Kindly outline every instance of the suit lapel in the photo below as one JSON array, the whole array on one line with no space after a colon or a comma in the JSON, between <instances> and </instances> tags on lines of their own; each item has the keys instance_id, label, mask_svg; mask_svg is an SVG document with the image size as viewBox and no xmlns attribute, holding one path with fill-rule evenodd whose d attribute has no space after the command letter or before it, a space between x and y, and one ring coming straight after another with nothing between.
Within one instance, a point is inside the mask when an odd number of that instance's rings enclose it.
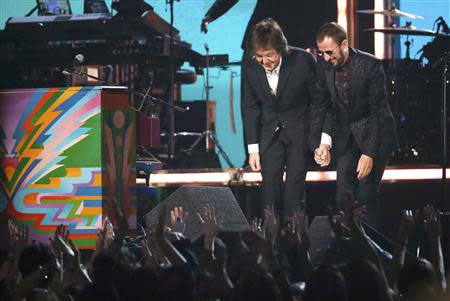
<instances>
[{"instance_id":1,"label":"suit lapel","mask_svg":"<svg viewBox=\"0 0 450 301\"><path fill-rule=\"evenodd\" d=\"M265 70L255 62L254 65L256 73L258 78L258 83L259 81L262 85L262 88L264 92L268 99L272 99L273 98L272 96L271 89L268 82Z\"/></svg>"},{"instance_id":2,"label":"suit lapel","mask_svg":"<svg viewBox=\"0 0 450 301\"><path fill-rule=\"evenodd\" d=\"M276 94L277 100L283 92L285 86L287 82L292 69L295 62L292 61L292 57L294 57L290 54L284 57L283 58L282 63L280 67L279 79L277 87L277 96Z\"/></svg>"},{"instance_id":3,"label":"suit lapel","mask_svg":"<svg viewBox=\"0 0 450 301\"><path fill-rule=\"evenodd\" d=\"M355 91L356 93L355 85L357 80L358 73L354 71L355 67L359 64L355 64L355 60L359 59L358 58L354 49L353 48L349 48L349 52L351 52L351 60L348 67L349 73L349 79L348 77L349 83L349 105L352 105L355 98Z\"/></svg>"},{"instance_id":4,"label":"suit lapel","mask_svg":"<svg viewBox=\"0 0 450 301\"><path fill-rule=\"evenodd\" d=\"M331 96L333 102L337 102L337 94L335 88L335 74L333 68L329 67L325 70L325 78L327 86Z\"/></svg>"}]
</instances>

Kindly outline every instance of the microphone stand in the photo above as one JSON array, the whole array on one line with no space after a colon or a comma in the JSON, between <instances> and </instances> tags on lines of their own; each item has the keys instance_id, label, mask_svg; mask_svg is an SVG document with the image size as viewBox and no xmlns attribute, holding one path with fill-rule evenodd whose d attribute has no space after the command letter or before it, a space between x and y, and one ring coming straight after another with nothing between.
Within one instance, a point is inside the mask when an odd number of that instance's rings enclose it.
<instances>
[{"instance_id":1,"label":"microphone stand","mask_svg":"<svg viewBox=\"0 0 450 301\"><path fill-rule=\"evenodd\" d=\"M206 135L205 144L206 152L209 152L210 147L209 143L210 135L209 136L210 130L209 106L210 96L210 89L212 88L209 83L209 69L210 59L209 52L209 48L206 43L205 45L206 57L206 78L205 91L205 95L206 101L205 99L206 121L206 128L205 126L206 131Z\"/></svg>"},{"instance_id":2,"label":"microphone stand","mask_svg":"<svg viewBox=\"0 0 450 301\"><path fill-rule=\"evenodd\" d=\"M450 52L448 52L440 59L443 64L442 77L442 83L441 116L442 152L442 177L441 181L442 185L442 200L441 209L443 213L450 214L449 209L447 195L447 175L446 171L447 165L447 146L448 142L447 133L447 94L448 76L447 76L450 59Z\"/></svg>"},{"instance_id":3,"label":"microphone stand","mask_svg":"<svg viewBox=\"0 0 450 301\"><path fill-rule=\"evenodd\" d=\"M148 101L149 105L153 107L155 103L161 103L161 104L181 112L187 111L183 108L172 104L162 99L158 98L152 96L147 93L143 93L130 88L126 86L125 87L129 94L136 95L142 97L143 102ZM122 87L123 86L89 74L80 70L78 70L73 67L67 67L63 69L63 74L67 75L74 74L94 79L101 82L101 83L106 85L118 87ZM134 110L139 112L142 108L142 104L139 108Z\"/></svg>"},{"instance_id":4,"label":"microphone stand","mask_svg":"<svg viewBox=\"0 0 450 301\"><path fill-rule=\"evenodd\" d=\"M174 85L174 58L173 35L174 11L174 0L166 0L166 4L169 4L170 15L169 40L170 45L169 46L169 78L168 101L170 106L174 106L174 97L173 93ZM169 126L168 149L168 156L169 160L174 159L175 155L175 116L173 111L169 111Z\"/></svg>"}]
</instances>

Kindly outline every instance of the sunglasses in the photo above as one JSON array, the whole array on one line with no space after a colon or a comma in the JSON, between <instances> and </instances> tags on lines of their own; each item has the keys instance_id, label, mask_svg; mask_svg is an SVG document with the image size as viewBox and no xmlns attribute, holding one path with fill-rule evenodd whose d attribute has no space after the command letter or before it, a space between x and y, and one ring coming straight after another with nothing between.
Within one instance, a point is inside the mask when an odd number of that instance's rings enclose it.
<instances>
[{"instance_id":1,"label":"sunglasses","mask_svg":"<svg viewBox=\"0 0 450 301\"><path fill-rule=\"evenodd\" d=\"M323 57L326 53L326 55L331 57L335 51L336 49L340 48L340 47L342 43L343 42L339 43L336 47L331 50L323 51L319 51L317 52L318 56Z\"/></svg>"}]
</instances>

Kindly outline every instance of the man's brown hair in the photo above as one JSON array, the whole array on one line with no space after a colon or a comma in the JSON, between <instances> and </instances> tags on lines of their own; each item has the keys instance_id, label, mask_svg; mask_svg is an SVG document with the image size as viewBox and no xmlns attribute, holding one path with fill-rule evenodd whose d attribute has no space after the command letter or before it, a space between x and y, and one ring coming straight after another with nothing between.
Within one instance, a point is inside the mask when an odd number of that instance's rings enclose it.
<instances>
[{"instance_id":1,"label":"man's brown hair","mask_svg":"<svg viewBox=\"0 0 450 301\"><path fill-rule=\"evenodd\" d=\"M253 56L257 50L273 48L283 55L289 53L288 43L285 37L281 28L277 22L271 18L267 18L254 25L254 26L246 42L246 48L249 53Z\"/></svg>"},{"instance_id":2,"label":"man's brown hair","mask_svg":"<svg viewBox=\"0 0 450 301\"><path fill-rule=\"evenodd\" d=\"M330 37L338 44L342 43L344 40L348 39L348 37L347 33L343 27L337 23L335 22L329 22L321 26L316 36L316 41L318 42L322 42L326 37Z\"/></svg>"}]
</instances>

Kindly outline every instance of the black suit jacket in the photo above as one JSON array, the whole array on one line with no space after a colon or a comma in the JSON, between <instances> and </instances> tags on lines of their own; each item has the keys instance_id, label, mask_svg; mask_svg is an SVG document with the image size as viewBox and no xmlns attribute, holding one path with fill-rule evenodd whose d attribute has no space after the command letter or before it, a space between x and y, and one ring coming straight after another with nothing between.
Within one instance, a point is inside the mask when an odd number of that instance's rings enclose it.
<instances>
[{"instance_id":1,"label":"black suit jacket","mask_svg":"<svg viewBox=\"0 0 450 301\"><path fill-rule=\"evenodd\" d=\"M290 53L282 57L276 96L272 95L265 71L257 62L248 56L244 57L242 69L243 93L242 108L245 134L248 144L260 143L260 152L264 152L276 131L277 125L282 124L294 146L300 149L308 143L305 139L308 126L308 116L311 97L311 90L315 75L315 60L311 54L301 49L290 47Z\"/></svg>"},{"instance_id":2,"label":"black suit jacket","mask_svg":"<svg viewBox=\"0 0 450 301\"><path fill-rule=\"evenodd\" d=\"M312 108L312 123L313 145L318 146L320 142L320 136L322 131L331 135L333 139L333 146L338 156L345 149L351 134L362 152L371 157L384 156L398 148L398 143L395 122L389 104L385 84L385 78L381 61L372 55L349 47L350 59L348 68L349 78L349 104L347 105L338 99L335 88L335 73L329 64L322 60L317 63L317 80L315 86L315 96L319 99Z\"/></svg>"}]
</instances>

